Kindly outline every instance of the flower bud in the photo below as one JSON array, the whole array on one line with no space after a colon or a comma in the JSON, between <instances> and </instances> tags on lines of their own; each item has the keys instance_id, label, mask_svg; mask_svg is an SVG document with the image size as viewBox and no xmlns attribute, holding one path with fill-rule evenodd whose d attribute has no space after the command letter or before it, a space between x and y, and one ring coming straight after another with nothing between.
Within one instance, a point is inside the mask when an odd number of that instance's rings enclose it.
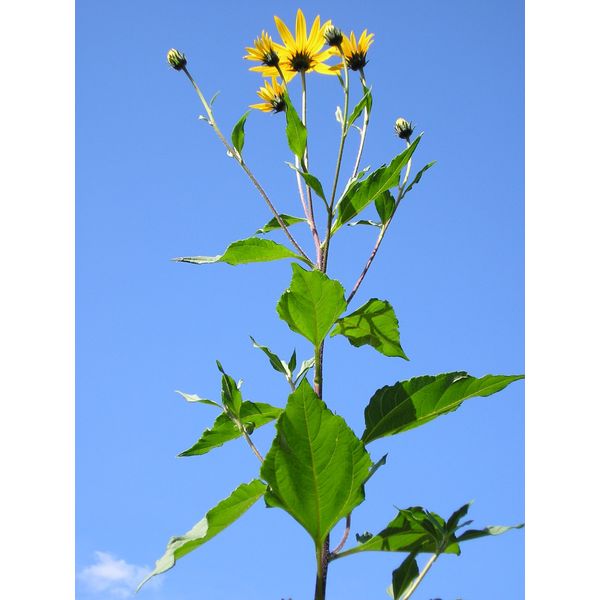
<instances>
[{"instance_id":1,"label":"flower bud","mask_svg":"<svg viewBox=\"0 0 600 600\"><path fill-rule=\"evenodd\" d=\"M398 118L395 123L394 129L396 134L400 138L408 141L414 130L414 125L403 118Z\"/></svg>"},{"instance_id":2,"label":"flower bud","mask_svg":"<svg viewBox=\"0 0 600 600\"><path fill-rule=\"evenodd\" d=\"M343 35L342 31L338 28L332 25L330 25L324 32L324 38L327 44L332 47L340 47L342 43L343 39Z\"/></svg>"},{"instance_id":3,"label":"flower bud","mask_svg":"<svg viewBox=\"0 0 600 600\"><path fill-rule=\"evenodd\" d=\"M168 51L167 56L167 60L170 66L174 69L178 71L182 70L186 66L187 62L185 55L173 48Z\"/></svg>"}]
</instances>

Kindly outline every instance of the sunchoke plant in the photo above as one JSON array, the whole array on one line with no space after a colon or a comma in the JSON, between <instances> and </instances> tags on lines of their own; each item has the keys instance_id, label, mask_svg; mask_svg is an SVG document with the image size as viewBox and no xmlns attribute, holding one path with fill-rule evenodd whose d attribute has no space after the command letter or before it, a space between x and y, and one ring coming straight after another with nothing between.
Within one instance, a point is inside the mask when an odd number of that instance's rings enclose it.
<instances>
[{"instance_id":1,"label":"sunchoke plant","mask_svg":"<svg viewBox=\"0 0 600 600\"><path fill-rule=\"evenodd\" d=\"M244 400L239 384L217 363L222 380L221 402L183 393L186 400L205 404L219 412L214 423L182 456L200 456L236 438L243 438L257 460L257 478L240 485L186 533L172 538L148 579L173 567L176 562L220 533L259 500L285 511L307 532L314 544L316 580L314 600L325 600L330 564L351 555L372 551L404 553L387 591L396 600L410 598L440 555L460 553L461 544L477 538L500 534L515 527L498 526L473 529L466 520L469 502L446 518L419 506L399 510L386 527L377 534L356 535L356 544L347 548L353 510L365 501L365 485L386 458L373 462L368 450L370 443L383 437L397 435L457 409L467 398L490 396L523 377L519 375L487 375L479 377L460 372L425 375L378 388L364 409L365 429L356 434L342 417L328 409L323 367L327 338L343 335L353 347L368 345L386 357L407 358L401 345L397 317L389 301L373 297L360 307L352 304L404 199L434 163L425 164L411 179L411 166L422 135L413 136L413 123L398 117L394 129L403 151L372 172L361 166L373 105L372 93L367 78L367 55L374 38L373 33L347 34L317 16L309 30L301 10L297 10L295 36L281 19L274 17L281 43L263 30L244 58L254 63L250 70L265 78L258 92L261 102L249 107L267 113L283 113L299 205L300 217L282 213L253 172L244 154L246 111L227 138L217 123L213 106L191 74L184 54L172 48L167 55L168 64L189 79L205 111L203 117L273 214L271 220L252 237L231 243L220 256L183 257L174 260L200 265L222 263L233 265L291 259L291 282L277 302L276 312L292 331L309 341L314 355L299 364L295 351L287 361L253 339L254 345L265 354L274 370L284 377L291 390L284 407ZM309 134L307 119L307 74L328 75L336 86L339 82L342 101L335 113L340 129L339 148L332 164L332 188L326 190L309 161L309 143L318 140L318 134ZM371 252L357 268L357 280L347 289L327 271L333 237L357 223L371 226L377 235ZM270 449L264 454L251 439L255 429L275 421L275 432ZM302 247L294 233L301 226L308 227L311 250ZM331 531L340 521L346 525L341 540L331 540ZM350 135L357 136L356 153L347 158L346 143ZM276 230L285 234L288 244L277 243L265 237ZM379 220L360 219L361 213L373 204Z\"/></svg>"}]
</instances>

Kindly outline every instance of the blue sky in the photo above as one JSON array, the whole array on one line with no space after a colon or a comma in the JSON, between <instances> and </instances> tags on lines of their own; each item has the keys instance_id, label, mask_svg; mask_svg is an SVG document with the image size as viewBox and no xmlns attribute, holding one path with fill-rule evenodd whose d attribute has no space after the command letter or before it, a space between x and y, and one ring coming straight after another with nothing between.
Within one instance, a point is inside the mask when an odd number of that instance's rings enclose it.
<instances>
[{"instance_id":1,"label":"blue sky","mask_svg":"<svg viewBox=\"0 0 600 600\"><path fill-rule=\"evenodd\" d=\"M162 553L168 537L185 532L233 488L257 475L255 460L240 441L202 457L176 458L215 418L209 407L185 404L174 389L216 398L220 384L214 361L218 358L236 378L243 378L245 397L283 406L287 388L248 339L249 334L287 356L295 345L303 358L310 350L278 320L273 306L290 279L289 263L198 267L168 262L173 256L220 253L230 241L249 236L271 216L205 124L196 119L201 110L187 80L167 67L164 53L173 45L187 53L190 69L208 95L220 89L215 114L225 132L254 100L260 79L240 57L262 28L274 32L273 13L292 23L297 3L273 3L111 2L78 2L77 15L77 554L79 600L127 596L131 582ZM307 18L331 18L342 28L376 33L366 74L373 87L374 109L364 162L377 167L401 150L391 128L398 115L413 120L425 135L415 158L416 165L438 160L404 204L355 302L374 297L389 299L399 316L402 344L411 362L382 357L369 348L353 349L342 338L330 341L326 359L326 402L360 432L363 407L377 387L417 375L464 369L475 375L523 372L523 36L522 2L381 2L367 13L362 2L302 3ZM394 506L422 505L446 516L467 500L476 500L470 513L478 524L511 524L523 521L523 384L518 382L496 397L468 401L459 411L406 434L373 443L373 458L389 452L388 463L370 483L365 504L355 514L355 531L376 530L394 516ZM140 598L187 600L193 598L307 598L313 587L313 559L307 535L282 512L259 505L208 545L185 558L156 585L140 592ZM440 558L416 598L485 599L523 598L523 531L465 544L463 556ZM248 118L245 155L268 190L281 190L280 209L297 212L281 117L255 113ZM332 565L329 597L386 597L385 589L402 556L370 554ZM322 137L311 149L311 164L326 183L330 181L338 127L332 115L341 98L334 78L309 76L309 121ZM375 234L368 228L352 228L336 237L329 274L351 287L370 249ZM256 432L258 446L267 450L271 427ZM267 578L265 564L276 566Z\"/></svg>"}]
</instances>

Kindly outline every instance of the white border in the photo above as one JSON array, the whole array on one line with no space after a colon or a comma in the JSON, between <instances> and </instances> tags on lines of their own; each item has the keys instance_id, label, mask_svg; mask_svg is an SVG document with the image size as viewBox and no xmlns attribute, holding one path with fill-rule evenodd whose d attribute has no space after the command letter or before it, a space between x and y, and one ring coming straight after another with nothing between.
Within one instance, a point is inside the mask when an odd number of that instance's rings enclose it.
<instances>
[{"instance_id":1,"label":"white border","mask_svg":"<svg viewBox=\"0 0 600 600\"><path fill-rule=\"evenodd\" d=\"M0 271L0 393L1 404L0 433L2 542L0 546L0 562L3 566L2 596L8 598L74 598L74 4L70 0L2 2L0 13L0 44L3 70L0 102Z\"/></svg>"}]
</instances>

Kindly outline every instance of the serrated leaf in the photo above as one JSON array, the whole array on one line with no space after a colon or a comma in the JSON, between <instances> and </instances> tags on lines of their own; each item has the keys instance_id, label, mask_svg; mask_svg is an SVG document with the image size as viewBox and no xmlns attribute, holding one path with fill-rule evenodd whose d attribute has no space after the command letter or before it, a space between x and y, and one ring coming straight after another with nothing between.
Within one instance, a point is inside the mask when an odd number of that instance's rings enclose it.
<instances>
[{"instance_id":1,"label":"serrated leaf","mask_svg":"<svg viewBox=\"0 0 600 600\"><path fill-rule=\"evenodd\" d=\"M255 232L257 234L265 234L269 232L274 230L281 229L281 225L274 216L269 222ZM286 214L279 214L280 217L284 224L288 227L294 224L302 222L306 222L306 219L288 215Z\"/></svg>"},{"instance_id":2,"label":"serrated leaf","mask_svg":"<svg viewBox=\"0 0 600 600\"><path fill-rule=\"evenodd\" d=\"M176 262L182 262L196 264L201 264L224 263L234 266L244 264L259 262L266 262L289 258L305 260L285 246L274 241L255 237L251 237L243 240L236 241L229 245L222 255L210 256L181 257L173 259Z\"/></svg>"},{"instance_id":3,"label":"serrated leaf","mask_svg":"<svg viewBox=\"0 0 600 600\"><path fill-rule=\"evenodd\" d=\"M252 336L250 336L250 340L251 339L255 348L262 350L269 359L271 366L277 371L285 375L289 380L292 377L291 368L274 353L266 346L258 344Z\"/></svg>"},{"instance_id":4,"label":"serrated leaf","mask_svg":"<svg viewBox=\"0 0 600 600\"><path fill-rule=\"evenodd\" d=\"M375 200L378 196L391 188L398 186L400 174L403 168L407 164L419 143L421 135L412 142L410 146L392 160L389 165L384 165L362 180L353 182L348 188L337 205L337 218L331 232L334 232L361 212L371 202Z\"/></svg>"},{"instance_id":5,"label":"serrated leaf","mask_svg":"<svg viewBox=\"0 0 600 600\"><path fill-rule=\"evenodd\" d=\"M316 346L321 343L336 320L346 308L346 302L343 288L339 282L328 278L325 274L318 270L308 271L296 264L292 264L293 274L290 286L282 295L277 305L277 311L281 319L285 321L292 330L304 336Z\"/></svg>"},{"instance_id":6,"label":"serrated leaf","mask_svg":"<svg viewBox=\"0 0 600 600\"><path fill-rule=\"evenodd\" d=\"M390 302L372 298L365 304L349 315L337 320L336 324L330 335L332 337L340 334L346 337L353 346L358 347L368 344L383 354L390 357L399 357L408 360L400 344L398 322Z\"/></svg>"},{"instance_id":7,"label":"serrated leaf","mask_svg":"<svg viewBox=\"0 0 600 600\"><path fill-rule=\"evenodd\" d=\"M201 403L214 406L220 408L222 407L216 402L212 400L208 399L202 398L195 394L187 394L180 391L175 391L180 395L187 401L191 403Z\"/></svg>"},{"instance_id":8,"label":"serrated leaf","mask_svg":"<svg viewBox=\"0 0 600 600\"><path fill-rule=\"evenodd\" d=\"M231 135L232 144L239 154L241 155L245 140L245 133L244 129L246 120L251 111L246 111L242 116L236 124L233 129Z\"/></svg>"},{"instance_id":9,"label":"serrated leaf","mask_svg":"<svg viewBox=\"0 0 600 600\"><path fill-rule=\"evenodd\" d=\"M337 522L364 500L363 484L368 475L371 461L363 445L348 426L342 417L334 415L318 397L305 379L290 397L285 409L277 423L277 435L261 469L261 477L270 485L265 497L269 506L277 506L287 511L311 536L317 547L321 546L325 538Z\"/></svg>"},{"instance_id":10,"label":"serrated leaf","mask_svg":"<svg viewBox=\"0 0 600 600\"><path fill-rule=\"evenodd\" d=\"M166 551L162 557L157 561L153 572L140 583L138 590L151 578L172 568L177 561L214 537L245 513L264 493L266 488L265 484L258 480L254 480L249 483L240 485L231 495L206 513L205 517L184 535L173 537L169 540Z\"/></svg>"},{"instance_id":11,"label":"serrated leaf","mask_svg":"<svg viewBox=\"0 0 600 600\"><path fill-rule=\"evenodd\" d=\"M387 190L377 197L375 201L375 207L378 214L381 220L381 223L384 224L390 219L394 211L396 201L392 194Z\"/></svg>"},{"instance_id":12,"label":"serrated leaf","mask_svg":"<svg viewBox=\"0 0 600 600\"><path fill-rule=\"evenodd\" d=\"M392 597L396 600L400 600L404 592L408 589L411 584L419 575L419 569L415 558L415 554L411 553L402 563L398 568L393 571L392 576Z\"/></svg>"},{"instance_id":13,"label":"serrated leaf","mask_svg":"<svg viewBox=\"0 0 600 600\"><path fill-rule=\"evenodd\" d=\"M307 133L306 128L302 122L287 92L285 95L286 108L285 112L286 116L286 135L289 147L294 154L302 161L306 149L307 139Z\"/></svg>"},{"instance_id":14,"label":"serrated leaf","mask_svg":"<svg viewBox=\"0 0 600 600\"><path fill-rule=\"evenodd\" d=\"M180 457L203 455L213 449L221 446L228 441L234 440L242 436L242 432L233 420L226 414L222 413L217 418L211 428L206 429L198 441L188 449L179 454ZM260 427L278 418L282 411L282 409L268 404L245 401L241 404L239 419L242 424L252 423L252 429Z\"/></svg>"},{"instance_id":15,"label":"serrated leaf","mask_svg":"<svg viewBox=\"0 0 600 600\"><path fill-rule=\"evenodd\" d=\"M355 107L352 112L349 118L347 127L349 127L353 124L363 111L366 107L370 111L372 95L371 97L371 88L368 88L361 99Z\"/></svg>"},{"instance_id":16,"label":"serrated leaf","mask_svg":"<svg viewBox=\"0 0 600 600\"><path fill-rule=\"evenodd\" d=\"M403 193L403 195L407 194L413 187L415 185L419 183L424 173L436 163L436 161L433 161L429 163L419 171L413 180Z\"/></svg>"},{"instance_id":17,"label":"serrated leaf","mask_svg":"<svg viewBox=\"0 0 600 600\"><path fill-rule=\"evenodd\" d=\"M516 380L524 379L522 375L509 376L497 375L487 375L481 378L472 377L465 372L452 372L433 376L422 376L381 388L374 394L365 410L365 422L366 426L362 439L366 443L382 437L399 433L423 425L439 416L455 410L467 399L475 397L485 397L500 391Z\"/></svg>"}]
</instances>

